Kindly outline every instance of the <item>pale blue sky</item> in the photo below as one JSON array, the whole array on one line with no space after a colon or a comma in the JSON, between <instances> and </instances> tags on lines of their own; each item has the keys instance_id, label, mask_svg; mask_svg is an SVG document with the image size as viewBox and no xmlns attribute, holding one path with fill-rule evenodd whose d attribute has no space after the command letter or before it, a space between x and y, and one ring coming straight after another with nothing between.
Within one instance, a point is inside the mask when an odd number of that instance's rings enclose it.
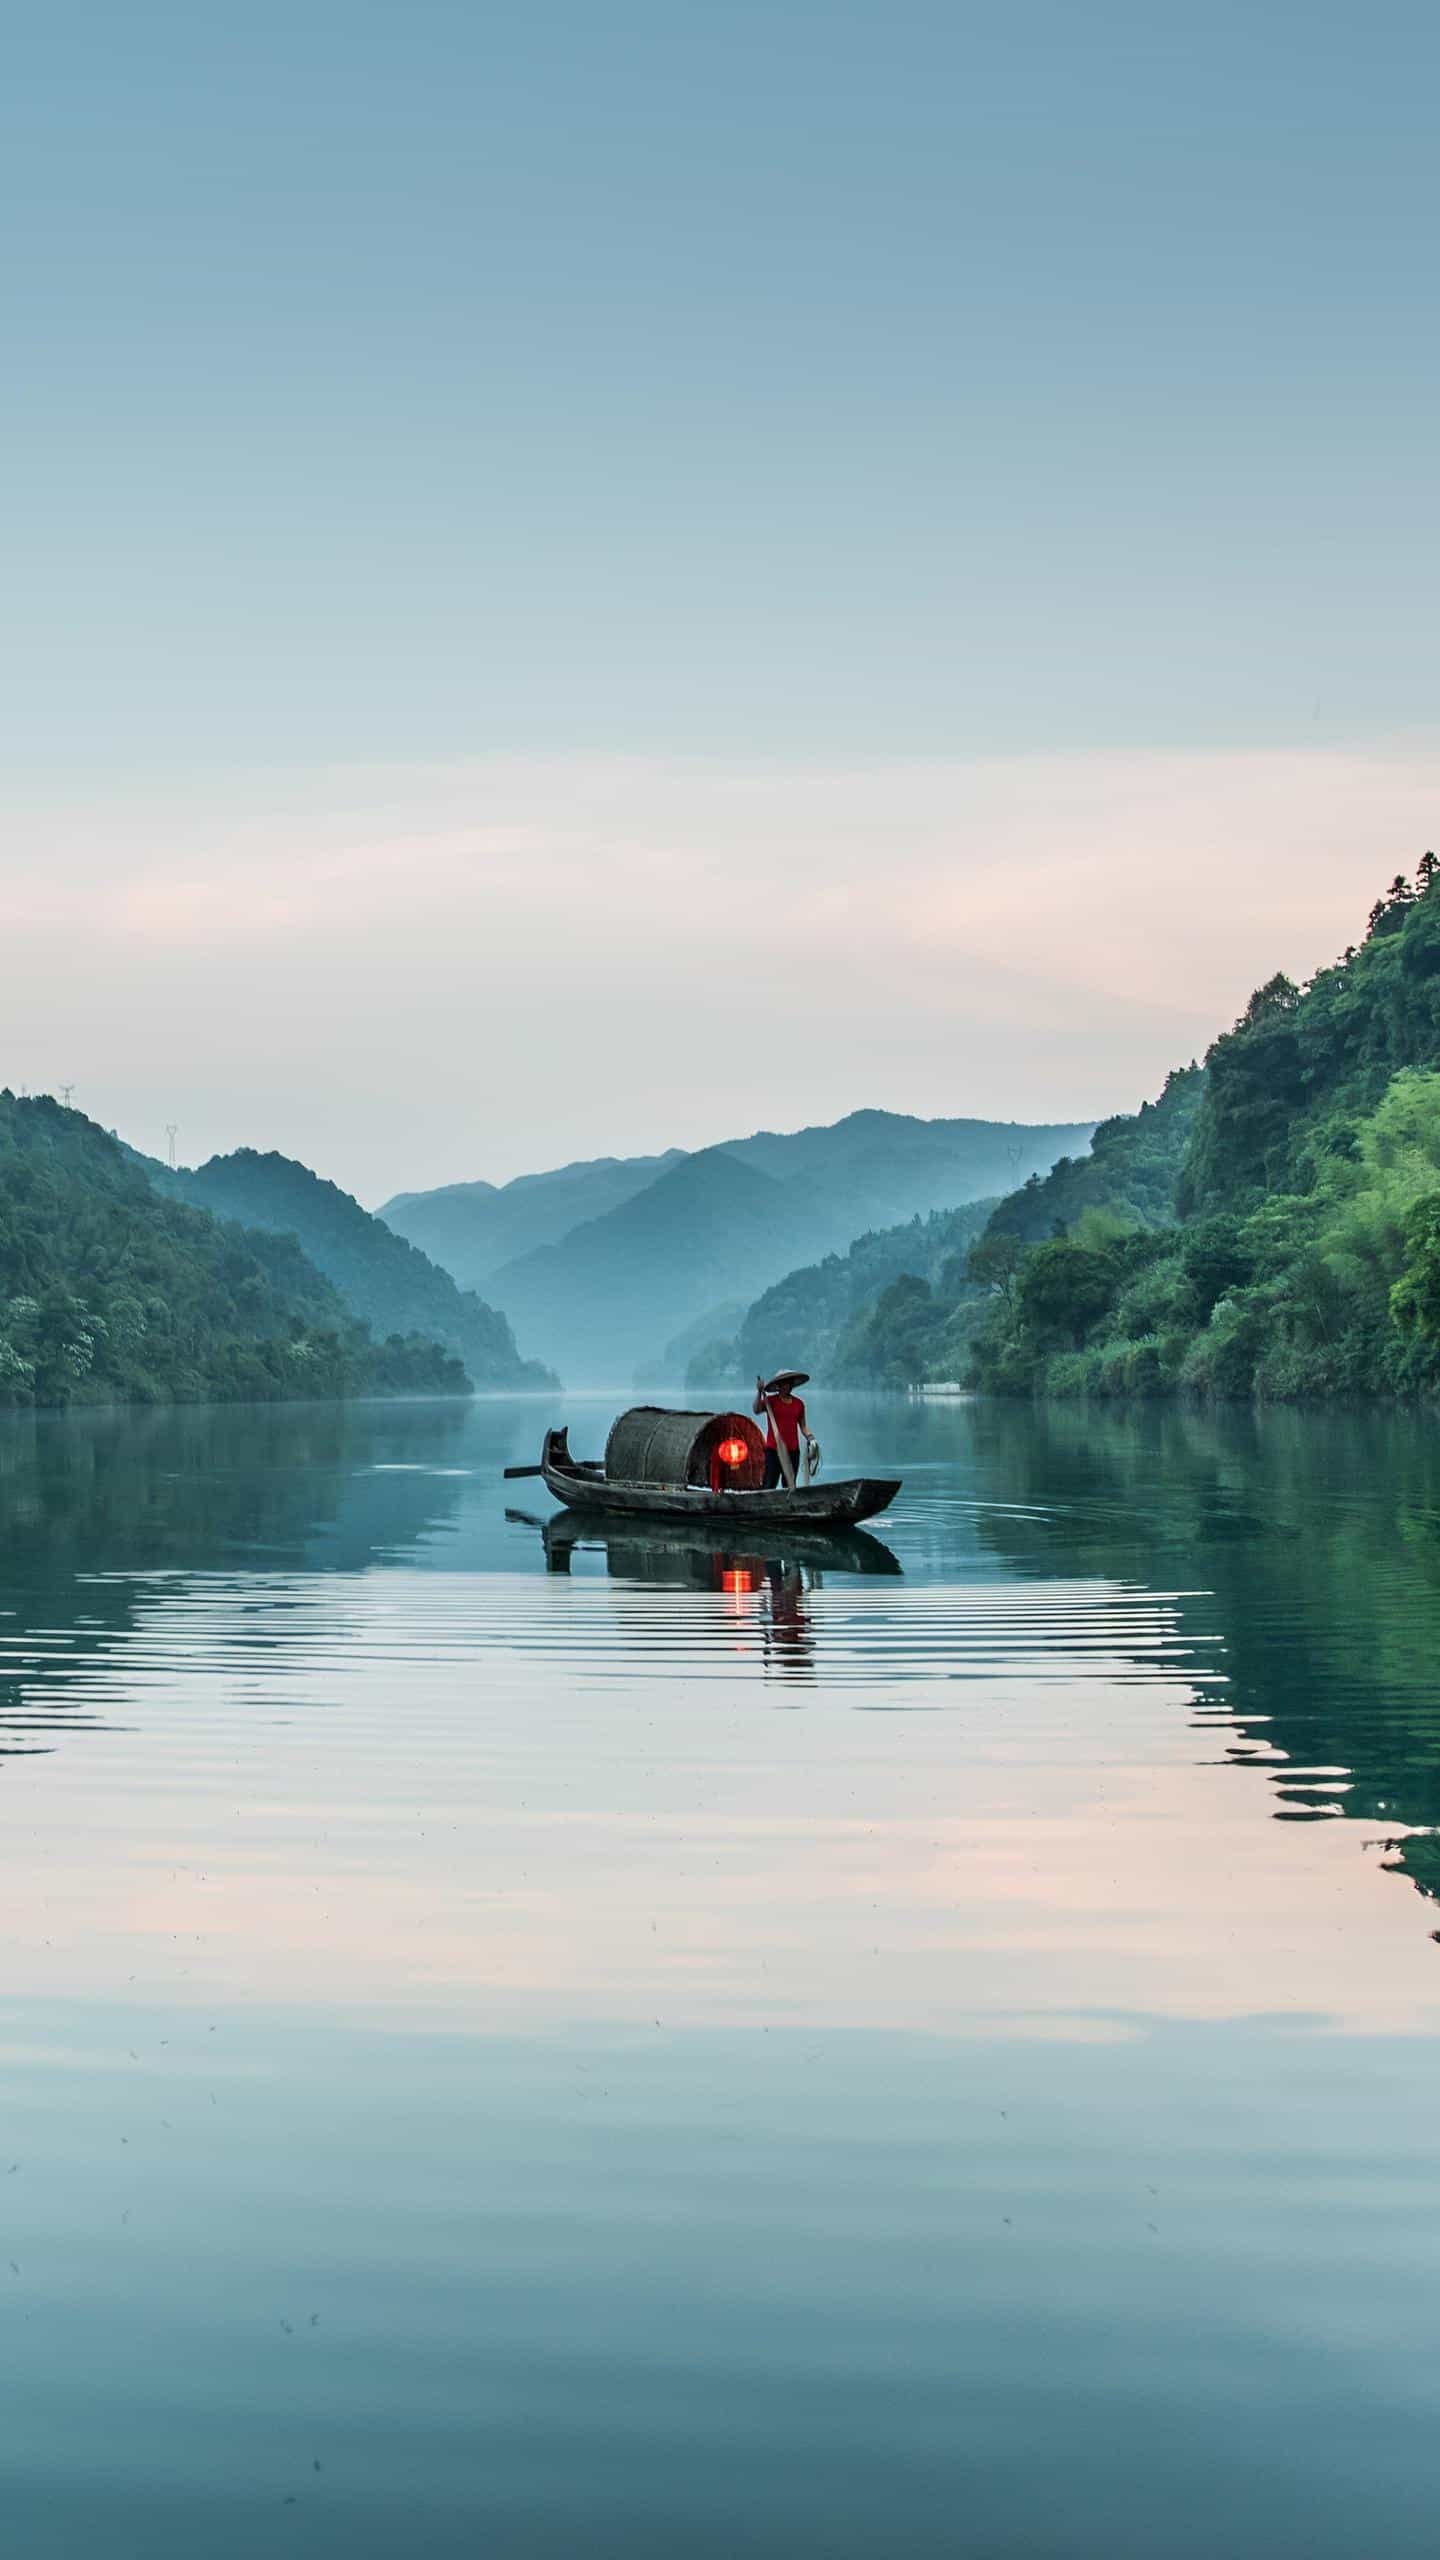
<instances>
[{"instance_id":1,"label":"pale blue sky","mask_svg":"<svg viewBox=\"0 0 1440 2560\"><path fill-rule=\"evenodd\" d=\"M486 757L704 759L710 768L1087 754L1386 751L1435 736L1439 369L1435 134L1440 18L1432 7L1031 5L448 5L71 6L7 14L0 133L6 391L1 713L18 820L8 860L36 858L35 810L83 809L96 864L132 862L138 809L205 860L220 819L287 806L287 779L342 768L471 768ZM1164 1021L1128 1050L1083 1006L1051 1092L1016 1087L1018 1109L1115 1102L1167 1058ZM616 1112L635 1141L719 1134L738 1117L719 1083L682 1128ZM587 1140L557 1092L524 1142L563 1155ZM1352 931L1373 886L1364 842L1335 921ZM460 1175L477 1097L441 1151ZM215 1126L230 1130L244 1098L214 1083ZM477 929L504 937L505 913L477 893ZM56 1033L89 1068L84 1019ZM874 923L857 907L857 969Z\"/></svg>"},{"instance_id":2,"label":"pale blue sky","mask_svg":"<svg viewBox=\"0 0 1440 2560\"><path fill-rule=\"evenodd\" d=\"M0 120L8 230L9 593L19 667L5 691L21 751L155 757L259 757L441 754L534 745L982 748L1353 736L1430 719L1436 699L1438 14L1433 8L1113 5L511 5L65 6L11 14Z\"/></svg>"}]
</instances>

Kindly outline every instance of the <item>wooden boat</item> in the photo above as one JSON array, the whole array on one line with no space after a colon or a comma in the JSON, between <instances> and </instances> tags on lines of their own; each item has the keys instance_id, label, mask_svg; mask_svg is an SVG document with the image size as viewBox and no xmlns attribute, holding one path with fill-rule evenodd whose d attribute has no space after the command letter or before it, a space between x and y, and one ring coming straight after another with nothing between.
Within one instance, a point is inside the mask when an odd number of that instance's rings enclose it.
<instances>
[{"instance_id":1,"label":"wooden boat","mask_svg":"<svg viewBox=\"0 0 1440 2560\"><path fill-rule=\"evenodd\" d=\"M550 1492L572 1510L710 1520L731 1524L737 1531L761 1524L810 1531L847 1528L885 1509L900 1489L900 1479L864 1477L767 1489L762 1486L764 1443L752 1418L734 1413L696 1413L641 1406L619 1416L611 1429L603 1461L576 1460L569 1451L567 1428L546 1431L539 1468L506 1469L507 1476L541 1474Z\"/></svg>"}]
</instances>

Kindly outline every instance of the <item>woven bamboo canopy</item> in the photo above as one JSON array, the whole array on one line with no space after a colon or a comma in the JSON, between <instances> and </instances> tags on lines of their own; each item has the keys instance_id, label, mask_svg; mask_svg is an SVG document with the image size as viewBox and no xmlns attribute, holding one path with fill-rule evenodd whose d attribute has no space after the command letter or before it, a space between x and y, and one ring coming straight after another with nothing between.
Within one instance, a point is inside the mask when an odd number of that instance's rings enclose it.
<instances>
[{"instance_id":1,"label":"woven bamboo canopy","mask_svg":"<svg viewBox=\"0 0 1440 2560\"><path fill-rule=\"evenodd\" d=\"M605 1475L609 1481L660 1487L709 1486L712 1455L723 1441L743 1441L748 1456L742 1465L724 1468L724 1483L739 1490L758 1486L763 1472L764 1441L752 1418L736 1413L696 1413L644 1406L624 1411L611 1426L605 1453Z\"/></svg>"}]
</instances>

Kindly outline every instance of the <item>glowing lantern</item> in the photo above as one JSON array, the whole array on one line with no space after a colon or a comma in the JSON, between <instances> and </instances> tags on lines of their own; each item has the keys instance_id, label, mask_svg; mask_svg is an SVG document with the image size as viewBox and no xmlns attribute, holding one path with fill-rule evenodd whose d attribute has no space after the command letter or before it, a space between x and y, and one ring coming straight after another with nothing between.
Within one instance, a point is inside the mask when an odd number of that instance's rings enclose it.
<instances>
[{"instance_id":1,"label":"glowing lantern","mask_svg":"<svg viewBox=\"0 0 1440 2560\"><path fill-rule=\"evenodd\" d=\"M749 1455L748 1445L743 1439L732 1437L719 1443L717 1455L722 1464L733 1469L744 1465Z\"/></svg>"},{"instance_id":2,"label":"glowing lantern","mask_svg":"<svg viewBox=\"0 0 1440 2560\"><path fill-rule=\"evenodd\" d=\"M744 1567L727 1568L723 1574L723 1588L728 1594L741 1595L750 1593L754 1587L753 1578L749 1569Z\"/></svg>"}]
</instances>

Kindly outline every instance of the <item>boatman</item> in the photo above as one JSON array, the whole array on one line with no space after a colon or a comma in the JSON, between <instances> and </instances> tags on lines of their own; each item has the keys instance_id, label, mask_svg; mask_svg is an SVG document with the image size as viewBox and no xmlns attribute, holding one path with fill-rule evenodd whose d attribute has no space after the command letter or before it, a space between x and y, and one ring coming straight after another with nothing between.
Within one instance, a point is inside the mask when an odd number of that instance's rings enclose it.
<instances>
[{"instance_id":1,"label":"boatman","mask_svg":"<svg viewBox=\"0 0 1440 2560\"><path fill-rule=\"evenodd\" d=\"M795 1389L808 1382L808 1373L795 1369L780 1369L768 1381L758 1378L753 1412L765 1415L767 1422L763 1483L765 1490L777 1487L783 1482L792 1490L799 1479L801 1439L805 1442L812 1469L818 1456L817 1445L808 1427L805 1406Z\"/></svg>"}]
</instances>

